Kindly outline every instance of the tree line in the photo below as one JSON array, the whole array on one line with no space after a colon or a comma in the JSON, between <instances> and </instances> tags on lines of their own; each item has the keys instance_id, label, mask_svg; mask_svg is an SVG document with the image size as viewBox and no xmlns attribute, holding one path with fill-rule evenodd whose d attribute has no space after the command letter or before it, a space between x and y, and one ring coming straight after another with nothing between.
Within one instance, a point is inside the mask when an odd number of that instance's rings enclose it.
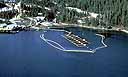
<instances>
[{"instance_id":1,"label":"tree line","mask_svg":"<svg viewBox=\"0 0 128 77\"><path fill-rule=\"evenodd\" d=\"M126 0L22 0L23 2L35 4L42 6L44 8L45 7L49 7L53 9L56 14L58 10L61 13L59 13L57 18L62 21L72 22L76 22L76 18L77 19L83 16L86 16L86 14L80 14L75 11L74 10L70 11L64 8L67 6L78 8L85 11L97 13L103 15L99 18L103 21L101 22L107 25L105 26L113 26L124 27L128 27L128 1ZM94 19L96 20L95 24L100 24L98 19ZM41 11L45 13L47 12L44 12L44 9L41 9L43 10ZM52 3L54 2L58 3L56 4Z\"/></svg>"}]
</instances>

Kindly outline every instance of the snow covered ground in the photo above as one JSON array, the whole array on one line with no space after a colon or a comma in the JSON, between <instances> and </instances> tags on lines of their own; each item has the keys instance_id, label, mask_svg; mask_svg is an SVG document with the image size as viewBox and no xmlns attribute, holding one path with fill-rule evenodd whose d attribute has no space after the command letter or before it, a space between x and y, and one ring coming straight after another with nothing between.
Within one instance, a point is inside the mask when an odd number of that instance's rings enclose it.
<instances>
[{"instance_id":1,"label":"snow covered ground","mask_svg":"<svg viewBox=\"0 0 128 77\"><path fill-rule=\"evenodd\" d=\"M90 16L94 18L98 18L96 17L100 14L95 13L91 12L93 13L89 12Z\"/></svg>"},{"instance_id":2,"label":"snow covered ground","mask_svg":"<svg viewBox=\"0 0 128 77\"><path fill-rule=\"evenodd\" d=\"M87 12L82 10L78 8L72 7L65 7L70 10L74 10L78 12L79 13L87 13Z\"/></svg>"},{"instance_id":3,"label":"snow covered ground","mask_svg":"<svg viewBox=\"0 0 128 77\"><path fill-rule=\"evenodd\" d=\"M88 18L90 16L92 18L97 18L97 17L99 14L93 12L89 12L82 10L78 8L72 7L65 7L70 10L74 10L79 13L89 14Z\"/></svg>"},{"instance_id":4,"label":"snow covered ground","mask_svg":"<svg viewBox=\"0 0 128 77\"><path fill-rule=\"evenodd\" d=\"M51 10L51 8L45 7L45 10Z\"/></svg>"},{"instance_id":5,"label":"snow covered ground","mask_svg":"<svg viewBox=\"0 0 128 77\"><path fill-rule=\"evenodd\" d=\"M0 12L10 11L14 9L13 8L5 7L4 8L0 8Z\"/></svg>"}]
</instances>

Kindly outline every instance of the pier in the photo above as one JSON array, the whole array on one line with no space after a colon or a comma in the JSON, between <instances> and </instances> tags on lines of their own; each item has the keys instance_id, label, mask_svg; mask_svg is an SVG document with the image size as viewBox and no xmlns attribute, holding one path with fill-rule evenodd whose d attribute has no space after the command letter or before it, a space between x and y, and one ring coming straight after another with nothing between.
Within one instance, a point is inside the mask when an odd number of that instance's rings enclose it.
<instances>
[{"instance_id":1,"label":"pier","mask_svg":"<svg viewBox=\"0 0 128 77\"><path fill-rule=\"evenodd\" d=\"M83 47L87 45L88 44L89 44L91 43L87 41L87 40L80 37L76 35L71 32L67 32L64 37L65 38L72 43L78 47Z\"/></svg>"},{"instance_id":2,"label":"pier","mask_svg":"<svg viewBox=\"0 0 128 77\"><path fill-rule=\"evenodd\" d=\"M20 31L15 31L8 29L0 28L0 33L4 33L13 34L18 33Z\"/></svg>"}]
</instances>

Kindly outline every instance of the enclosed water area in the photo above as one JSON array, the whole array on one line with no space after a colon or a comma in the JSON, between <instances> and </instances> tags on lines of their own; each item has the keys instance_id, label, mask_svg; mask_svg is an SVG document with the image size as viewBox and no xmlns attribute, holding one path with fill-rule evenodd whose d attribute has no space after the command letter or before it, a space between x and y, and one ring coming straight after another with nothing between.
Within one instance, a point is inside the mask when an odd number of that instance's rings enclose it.
<instances>
[{"instance_id":1,"label":"enclosed water area","mask_svg":"<svg viewBox=\"0 0 128 77\"><path fill-rule=\"evenodd\" d=\"M52 46L42 39L41 40L40 35L44 34L45 39L54 41L55 42L47 41L53 45L62 49L63 48L67 50L83 50L94 49L98 47L103 45L101 42L101 37L96 35L94 32L84 30L84 29L73 28L73 29L69 30L71 31L75 34L78 34L77 33L82 37L87 39L92 43L86 47L80 48L71 43L61 36L65 33L62 31L49 30L39 31L30 31L24 32L24 31L17 34L1 34L0 37L0 76L3 77L13 76L16 77L26 77L33 76L40 77L45 76L49 77L54 76L58 77L62 76L67 77L75 76L86 77L84 76L93 77L97 77L101 76L106 77L121 77L119 76L127 77L128 59L127 55L128 53L128 37L123 35L112 35L112 36L105 39L104 42L107 46L106 48L99 49L94 53L83 52L81 53L77 52L77 53L67 51L63 51L56 48ZM80 30L82 31L80 33L79 29Z\"/></svg>"},{"instance_id":2,"label":"enclosed water area","mask_svg":"<svg viewBox=\"0 0 128 77\"><path fill-rule=\"evenodd\" d=\"M77 52L88 52L93 53L98 49L96 48L100 49L100 47L103 47L104 48L108 46L104 46L103 42L101 41L105 41L104 40L103 36L99 36L92 32L86 33L88 34L85 33L79 34L80 36L89 40L90 44L88 44L85 46L81 47L77 46L74 44L70 42L64 37L66 32L65 30L61 30L52 29L48 30L45 30L43 34L42 33L41 38L46 42L48 42L46 43L57 49L64 51L70 51L74 52L72 51ZM96 37L94 39L89 37ZM51 35L54 34L53 36L48 36Z\"/></svg>"}]
</instances>

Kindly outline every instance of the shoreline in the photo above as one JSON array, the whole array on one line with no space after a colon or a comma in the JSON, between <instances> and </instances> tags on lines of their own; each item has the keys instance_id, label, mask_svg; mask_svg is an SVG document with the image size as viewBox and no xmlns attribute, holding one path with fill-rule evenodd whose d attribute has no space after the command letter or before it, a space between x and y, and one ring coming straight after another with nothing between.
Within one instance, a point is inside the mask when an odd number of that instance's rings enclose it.
<instances>
[{"instance_id":1,"label":"shoreline","mask_svg":"<svg viewBox=\"0 0 128 77\"><path fill-rule=\"evenodd\" d=\"M127 34L128 34L128 30L123 29L119 28L113 27L113 29L102 28L94 27L84 26L81 28L87 28L97 30L110 31L123 32Z\"/></svg>"},{"instance_id":2,"label":"shoreline","mask_svg":"<svg viewBox=\"0 0 128 77\"><path fill-rule=\"evenodd\" d=\"M122 32L128 34L128 30L119 28L118 27L114 27L111 29L103 28L91 26L80 25L78 24L74 24L60 23L61 24L57 23L58 24L53 26L55 27L49 27L52 28L63 28L74 27L78 27L88 29L95 30L99 30L105 32L105 31L109 32L109 31Z\"/></svg>"},{"instance_id":3,"label":"shoreline","mask_svg":"<svg viewBox=\"0 0 128 77\"><path fill-rule=\"evenodd\" d=\"M70 24L70 23L62 23L61 21L60 23L46 22L49 23L49 25L34 25L29 28L32 29L39 31L39 30L44 30L44 29L52 29L53 28L53 29L64 29L64 28L68 28L68 27L79 27L79 28L89 29L89 30L99 31L99 32L104 32L104 33L107 32L107 33L111 33L111 32L119 32L119 33L124 33L128 35L128 30L125 29L119 28L118 27L112 27L112 29L104 28L103 27L87 26L87 25L80 25L80 24ZM0 30L1 31L1 30ZM0 33L1 33L1 32Z\"/></svg>"}]
</instances>

